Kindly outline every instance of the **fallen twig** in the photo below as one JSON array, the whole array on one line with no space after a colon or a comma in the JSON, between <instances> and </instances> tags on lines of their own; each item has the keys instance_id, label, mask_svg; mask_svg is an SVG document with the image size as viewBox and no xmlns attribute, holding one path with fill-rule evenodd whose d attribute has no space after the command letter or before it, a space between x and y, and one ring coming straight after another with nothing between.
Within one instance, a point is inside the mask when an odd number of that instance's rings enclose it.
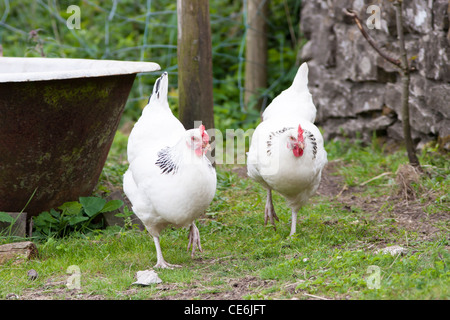
<instances>
[{"instance_id":1,"label":"fallen twig","mask_svg":"<svg viewBox=\"0 0 450 320\"><path fill-rule=\"evenodd\" d=\"M329 299L322 297L306 293L303 293L304 295L319 299L324 300L329 300Z\"/></svg>"},{"instance_id":2,"label":"fallen twig","mask_svg":"<svg viewBox=\"0 0 450 320\"><path fill-rule=\"evenodd\" d=\"M384 176L392 174L392 172L385 172L381 174L366 181L360 184L360 186L366 185L368 183L378 179Z\"/></svg>"},{"instance_id":3,"label":"fallen twig","mask_svg":"<svg viewBox=\"0 0 450 320\"><path fill-rule=\"evenodd\" d=\"M346 183L341 190L336 196L336 198L338 198L342 195L344 191L348 190L348 186Z\"/></svg>"}]
</instances>

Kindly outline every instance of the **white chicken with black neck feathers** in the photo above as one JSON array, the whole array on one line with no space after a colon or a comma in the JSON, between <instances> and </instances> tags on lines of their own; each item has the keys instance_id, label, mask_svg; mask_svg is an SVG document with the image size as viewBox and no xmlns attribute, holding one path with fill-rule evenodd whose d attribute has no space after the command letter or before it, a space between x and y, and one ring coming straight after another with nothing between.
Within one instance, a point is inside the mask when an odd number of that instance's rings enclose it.
<instances>
[{"instance_id":1,"label":"white chicken with black neck feathers","mask_svg":"<svg viewBox=\"0 0 450 320\"><path fill-rule=\"evenodd\" d=\"M263 120L257 127L253 134L247 160L247 168L249 177L262 185L267 191L267 199L265 209L265 225L269 220L275 228L275 220L279 220L274 209L272 198L272 190L276 191L284 197L292 212L292 216L290 236L296 233L297 217L298 212L316 192L320 183L322 171L327 162L327 153L324 148L323 138L318 128L313 124L316 114L316 108L313 103L312 98L307 86L308 80L308 65L304 62L300 67L291 86L274 99L264 112L262 116Z\"/></svg>"},{"instance_id":2,"label":"white chicken with black neck feathers","mask_svg":"<svg viewBox=\"0 0 450 320\"><path fill-rule=\"evenodd\" d=\"M157 262L154 268L171 268L180 266L167 263L163 257L159 240L160 232L169 225L177 227L190 227L189 236L188 251L192 245L192 258L197 248L202 251L199 232L194 221L205 211L213 199L216 189L216 172L205 154L209 148L209 137L203 125L198 128L186 130L179 120L173 116L167 101L168 83L168 73L163 73L161 77L156 81L148 104L130 134L127 148L129 167L124 176L123 189L132 204L132 209L142 222L153 237L157 254Z\"/></svg>"}]
</instances>

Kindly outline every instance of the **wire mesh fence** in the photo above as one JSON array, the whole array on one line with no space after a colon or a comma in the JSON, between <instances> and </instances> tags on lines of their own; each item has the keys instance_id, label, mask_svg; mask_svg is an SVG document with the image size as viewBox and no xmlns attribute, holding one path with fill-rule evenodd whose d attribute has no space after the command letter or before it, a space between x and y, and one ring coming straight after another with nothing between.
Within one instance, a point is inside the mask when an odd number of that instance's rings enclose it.
<instances>
[{"instance_id":1,"label":"wire mesh fence","mask_svg":"<svg viewBox=\"0 0 450 320\"><path fill-rule=\"evenodd\" d=\"M0 46L3 56L33 56L150 61L160 64L162 71L168 71L170 76L169 103L177 113L177 10L175 1L164 0L156 1L148 0L144 1L124 0L100 1L88 0L78 1L34 0L20 1L0 0ZM220 119L219 127L232 127L243 126L257 120L261 109L292 80L299 62L297 58L302 36L298 29L301 1L293 0L269 0L270 8L268 16L264 16L268 26L266 35L268 39L268 87L261 89L255 97L255 101L262 98L263 104L249 110L244 103L244 75L246 36L249 26L247 22L247 1L223 0L210 1L210 19L212 38L214 93L214 107L216 119ZM128 118L136 119L147 102L152 86L158 75L139 74L128 99L124 115ZM74 16L77 12L74 8L79 8L78 17Z\"/></svg>"}]
</instances>

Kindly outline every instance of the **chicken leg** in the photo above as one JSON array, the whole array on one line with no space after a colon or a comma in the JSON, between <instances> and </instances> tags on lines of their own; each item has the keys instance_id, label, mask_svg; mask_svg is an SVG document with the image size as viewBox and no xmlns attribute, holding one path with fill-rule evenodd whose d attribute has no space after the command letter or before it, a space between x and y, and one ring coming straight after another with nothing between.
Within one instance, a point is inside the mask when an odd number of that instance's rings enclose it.
<instances>
[{"instance_id":1,"label":"chicken leg","mask_svg":"<svg viewBox=\"0 0 450 320\"><path fill-rule=\"evenodd\" d=\"M157 264L153 267L155 268L157 268L170 269L182 267L180 265L176 265L167 263L164 259L162 255L162 253L160 245L159 236L153 236L154 241L156 249L157 255Z\"/></svg>"},{"instance_id":2,"label":"chicken leg","mask_svg":"<svg viewBox=\"0 0 450 320\"><path fill-rule=\"evenodd\" d=\"M265 213L264 226L265 224L266 226L269 219L274 228L275 231L276 229L276 228L274 220L279 221L279 219L274 209L272 198L271 189L267 189L267 197L265 209Z\"/></svg>"},{"instance_id":3,"label":"chicken leg","mask_svg":"<svg viewBox=\"0 0 450 320\"><path fill-rule=\"evenodd\" d=\"M193 258L194 256L196 247L198 247L199 251L202 252L202 250L200 240L200 236L199 231L195 224L195 222L193 222L190 227L190 230L188 238L189 240L187 250L188 252L192 244L192 250L191 257Z\"/></svg>"},{"instance_id":4,"label":"chicken leg","mask_svg":"<svg viewBox=\"0 0 450 320\"><path fill-rule=\"evenodd\" d=\"M292 235L296 233L297 217L297 211L293 210L292 211L291 226L291 230L289 236L289 237L294 236Z\"/></svg>"}]
</instances>

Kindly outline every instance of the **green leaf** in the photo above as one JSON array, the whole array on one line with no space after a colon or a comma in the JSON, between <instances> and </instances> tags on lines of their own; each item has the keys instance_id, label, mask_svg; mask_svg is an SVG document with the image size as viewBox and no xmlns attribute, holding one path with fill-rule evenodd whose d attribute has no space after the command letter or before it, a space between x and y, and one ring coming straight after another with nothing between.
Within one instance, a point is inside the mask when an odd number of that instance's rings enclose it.
<instances>
[{"instance_id":1,"label":"green leaf","mask_svg":"<svg viewBox=\"0 0 450 320\"><path fill-rule=\"evenodd\" d=\"M38 217L37 216L37 220L42 220L44 223L44 221L54 223L58 221L53 217L52 216L48 211L43 211L45 212L40 213Z\"/></svg>"},{"instance_id":2,"label":"green leaf","mask_svg":"<svg viewBox=\"0 0 450 320\"><path fill-rule=\"evenodd\" d=\"M58 208L62 210L64 214L71 215L78 215L80 212L83 206L81 203L74 201L72 202L67 202L62 205L59 207Z\"/></svg>"},{"instance_id":3,"label":"green leaf","mask_svg":"<svg viewBox=\"0 0 450 320\"><path fill-rule=\"evenodd\" d=\"M83 205L83 208L87 215L90 217L94 216L102 210L106 203L106 200L102 199L103 198L91 197L80 197L79 199L81 204Z\"/></svg>"},{"instance_id":4,"label":"green leaf","mask_svg":"<svg viewBox=\"0 0 450 320\"><path fill-rule=\"evenodd\" d=\"M43 220L38 217L33 217L33 222L34 228L35 226L38 230L39 229L43 227L46 226L47 222Z\"/></svg>"},{"instance_id":5,"label":"green leaf","mask_svg":"<svg viewBox=\"0 0 450 320\"><path fill-rule=\"evenodd\" d=\"M120 212L114 215L116 217L122 218L126 218L130 216L128 215Z\"/></svg>"},{"instance_id":6,"label":"green leaf","mask_svg":"<svg viewBox=\"0 0 450 320\"><path fill-rule=\"evenodd\" d=\"M10 216L10 215L5 212L0 212L0 222L12 223L14 222L14 218Z\"/></svg>"},{"instance_id":7,"label":"green leaf","mask_svg":"<svg viewBox=\"0 0 450 320\"><path fill-rule=\"evenodd\" d=\"M51 208L50 213L54 218L59 219L60 219L60 213L57 211L53 209L52 210Z\"/></svg>"},{"instance_id":8,"label":"green leaf","mask_svg":"<svg viewBox=\"0 0 450 320\"><path fill-rule=\"evenodd\" d=\"M90 217L82 216L72 216L68 221L69 225L71 225L72 226L84 221L88 220L89 218Z\"/></svg>"},{"instance_id":9,"label":"green leaf","mask_svg":"<svg viewBox=\"0 0 450 320\"><path fill-rule=\"evenodd\" d=\"M119 200L112 200L108 202L107 202L101 211L102 213L105 212L110 212L118 209L123 206L123 201Z\"/></svg>"}]
</instances>

